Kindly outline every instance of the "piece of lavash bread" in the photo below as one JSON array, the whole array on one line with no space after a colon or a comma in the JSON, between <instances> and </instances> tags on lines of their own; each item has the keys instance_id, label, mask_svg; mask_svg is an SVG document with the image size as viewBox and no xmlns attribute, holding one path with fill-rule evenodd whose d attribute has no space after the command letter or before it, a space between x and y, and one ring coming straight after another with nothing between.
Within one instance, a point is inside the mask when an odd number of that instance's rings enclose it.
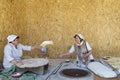
<instances>
[{"instance_id":1,"label":"piece of lavash bread","mask_svg":"<svg viewBox=\"0 0 120 80\"><path fill-rule=\"evenodd\" d=\"M40 46L45 47L48 45L52 45L53 43L53 41L43 41L40 45Z\"/></svg>"},{"instance_id":2,"label":"piece of lavash bread","mask_svg":"<svg viewBox=\"0 0 120 80\"><path fill-rule=\"evenodd\" d=\"M101 63L99 62L92 62L87 65L88 69L89 69L95 73L97 75L104 78L113 78L117 77L117 74L112 70L107 67Z\"/></svg>"}]
</instances>

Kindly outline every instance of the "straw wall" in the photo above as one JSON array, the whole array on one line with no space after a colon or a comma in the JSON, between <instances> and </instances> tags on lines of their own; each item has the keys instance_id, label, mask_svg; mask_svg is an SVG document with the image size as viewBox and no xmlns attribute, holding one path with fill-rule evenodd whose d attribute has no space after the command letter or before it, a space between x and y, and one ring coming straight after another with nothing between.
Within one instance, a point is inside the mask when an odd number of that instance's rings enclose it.
<instances>
[{"instance_id":1,"label":"straw wall","mask_svg":"<svg viewBox=\"0 0 120 80\"><path fill-rule=\"evenodd\" d=\"M54 44L55 45L48 46L47 49L47 54L52 58L56 58L56 54L60 53L64 53L68 51L70 47L74 42L74 37L73 39L74 34L79 33L83 34L85 38L90 44L93 49L93 54L95 57L110 56L120 56L120 9L120 0L0 0L0 52L0 59L4 58L3 57L3 53L4 47L5 46L7 42L6 37L10 34L16 34L20 36L20 39L21 43L29 45L40 45L41 42L45 40L53 40ZM24 56L27 55L34 57L43 57L43 56L39 50L34 50L30 52L24 52Z\"/></svg>"}]
</instances>

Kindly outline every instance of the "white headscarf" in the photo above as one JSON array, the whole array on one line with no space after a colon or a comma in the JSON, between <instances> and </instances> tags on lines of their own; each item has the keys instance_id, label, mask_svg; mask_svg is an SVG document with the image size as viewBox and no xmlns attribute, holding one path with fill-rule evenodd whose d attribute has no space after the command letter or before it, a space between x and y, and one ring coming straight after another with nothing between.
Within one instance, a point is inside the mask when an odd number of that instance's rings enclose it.
<instances>
[{"instance_id":1,"label":"white headscarf","mask_svg":"<svg viewBox=\"0 0 120 80\"><path fill-rule=\"evenodd\" d=\"M81 39L85 39L84 38L82 34L75 34L78 35Z\"/></svg>"},{"instance_id":2,"label":"white headscarf","mask_svg":"<svg viewBox=\"0 0 120 80\"><path fill-rule=\"evenodd\" d=\"M7 37L8 43L14 41L18 36L19 38L19 36L12 34Z\"/></svg>"}]
</instances>

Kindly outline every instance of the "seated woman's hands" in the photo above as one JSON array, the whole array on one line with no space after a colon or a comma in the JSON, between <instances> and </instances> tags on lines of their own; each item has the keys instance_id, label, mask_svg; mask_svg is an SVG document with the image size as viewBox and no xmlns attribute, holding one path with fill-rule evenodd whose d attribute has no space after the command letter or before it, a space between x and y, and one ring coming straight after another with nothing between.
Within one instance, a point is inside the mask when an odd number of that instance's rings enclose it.
<instances>
[{"instance_id":1,"label":"seated woman's hands","mask_svg":"<svg viewBox=\"0 0 120 80\"><path fill-rule=\"evenodd\" d=\"M19 66L23 65L22 61L18 62L16 60L12 60L11 63L19 67Z\"/></svg>"},{"instance_id":2,"label":"seated woman's hands","mask_svg":"<svg viewBox=\"0 0 120 80\"><path fill-rule=\"evenodd\" d=\"M20 66L24 64L22 62L18 62L18 63L15 65L19 67Z\"/></svg>"}]
</instances>

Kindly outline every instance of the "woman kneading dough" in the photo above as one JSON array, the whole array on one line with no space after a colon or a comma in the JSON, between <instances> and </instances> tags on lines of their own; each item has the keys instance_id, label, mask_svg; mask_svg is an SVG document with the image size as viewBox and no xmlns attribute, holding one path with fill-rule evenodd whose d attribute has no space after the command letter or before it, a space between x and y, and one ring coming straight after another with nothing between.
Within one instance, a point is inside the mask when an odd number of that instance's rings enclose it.
<instances>
[{"instance_id":1,"label":"woman kneading dough","mask_svg":"<svg viewBox=\"0 0 120 80\"><path fill-rule=\"evenodd\" d=\"M42 47L40 46L30 46L24 45L20 43L19 42L19 36L12 34L7 37L8 42L4 49L4 56L3 65L5 69L8 69L12 67L12 65L20 66L24 63L21 62L21 58L23 53L23 50L30 51L33 49L40 49L41 51Z\"/></svg>"}]
</instances>

